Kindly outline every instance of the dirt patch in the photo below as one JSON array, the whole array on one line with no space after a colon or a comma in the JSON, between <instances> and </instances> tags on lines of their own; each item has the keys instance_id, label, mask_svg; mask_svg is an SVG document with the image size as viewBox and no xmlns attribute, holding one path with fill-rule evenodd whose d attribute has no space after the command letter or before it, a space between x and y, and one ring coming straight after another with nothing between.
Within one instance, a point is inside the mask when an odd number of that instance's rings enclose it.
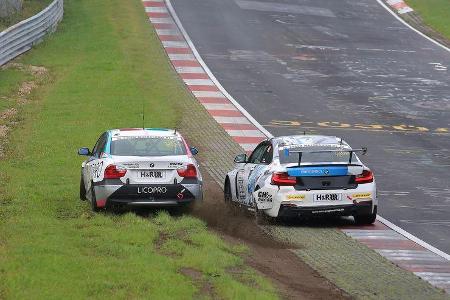
<instances>
[{"instance_id":1,"label":"dirt patch","mask_svg":"<svg viewBox=\"0 0 450 300\"><path fill-rule=\"evenodd\" d=\"M225 271L229 274L236 280L242 283L255 289L257 289L261 288L259 284L250 278L246 276L246 270L241 266L237 266L239 267L235 267L229 268Z\"/></svg>"},{"instance_id":2,"label":"dirt patch","mask_svg":"<svg viewBox=\"0 0 450 300\"><path fill-rule=\"evenodd\" d=\"M194 269L192 268L182 268L178 271L185 276L190 278L195 284L198 288L199 290L195 296L194 294L194 299L202 298L213 299L219 299L219 298L215 292L213 284L208 280L204 277L202 272Z\"/></svg>"},{"instance_id":3,"label":"dirt patch","mask_svg":"<svg viewBox=\"0 0 450 300\"><path fill-rule=\"evenodd\" d=\"M156 252L162 255L174 258L181 257L183 253L178 253L175 251L171 251L167 249L167 244L170 240L174 240L181 241L187 245L194 247L199 247L199 245L191 240L186 232L182 231L178 231L174 233L159 232L158 238L155 240L154 244Z\"/></svg>"},{"instance_id":4,"label":"dirt patch","mask_svg":"<svg viewBox=\"0 0 450 300\"><path fill-rule=\"evenodd\" d=\"M223 191L207 172L203 172L205 198L203 203L195 208L193 214L207 222L208 226L215 231L227 241L233 244L246 244L250 250L244 257L246 265L250 266L268 278L274 283L282 297L286 299L350 299L351 297L346 294L324 278L302 261L291 251L293 245L277 241L268 235L257 225L254 217L242 209L236 209L227 205L223 200ZM242 269L228 270L239 278L242 274ZM257 283L244 283L251 286L257 286Z\"/></svg>"},{"instance_id":5,"label":"dirt patch","mask_svg":"<svg viewBox=\"0 0 450 300\"><path fill-rule=\"evenodd\" d=\"M8 63L0 69L15 69L32 75L34 80L28 81L24 81L13 95L2 96L1 99L8 100L14 100L12 106L20 106L29 102L30 95L35 88L43 81L48 72L45 67L39 66L26 65L19 63ZM9 108L0 112L0 121L3 125L0 125L0 159L3 158L5 146L7 142L8 134L11 129L16 123L15 119L19 112L18 108Z\"/></svg>"}]
</instances>

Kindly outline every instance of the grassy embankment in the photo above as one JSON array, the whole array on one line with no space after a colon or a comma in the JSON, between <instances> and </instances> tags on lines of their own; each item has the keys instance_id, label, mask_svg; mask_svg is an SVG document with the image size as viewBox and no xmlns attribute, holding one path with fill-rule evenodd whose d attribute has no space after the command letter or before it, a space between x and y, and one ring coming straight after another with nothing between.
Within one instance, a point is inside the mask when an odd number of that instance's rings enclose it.
<instances>
[{"instance_id":1,"label":"grassy embankment","mask_svg":"<svg viewBox=\"0 0 450 300\"><path fill-rule=\"evenodd\" d=\"M21 80L28 80L29 74L15 70L0 70L1 109L14 105L20 109L15 119L20 121L10 136L6 158L0 162L1 197L0 210L0 298L151 298L155 299L203 297L276 299L275 293L269 282L244 265L240 255L246 247L229 245L208 231L204 223L192 217L173 218L165 213L146 219L132 215L91 214L88 204L78 200L78 188L81 159L75 154L79 146L92 146L100 133L107 128L141 126L142 101L146 104L146 126L174 127L181 112L177 110L176 102L179 97L189 97L183 85L172 71L156 36L150 29L140 1L104 0L65 0L65 18L56 33L19 60L22 64L45 66L49 73L29 97L27 105L18 105L12 100Z\"/></svg>"},{"instance_id":2,"label":"grassy embankment","mask_svg":"<svg viewBox=\"0 0 450 300\"><path fill-rule=\"evenodd\" d=\"M418 12L423 19L426 24L427 25L439 32L450 40L450 0L407 0L407 2L412 8Z\"/></svg>"},{"instance_id":3,"label":"grassy embankment","mask_svg":"<svg viewBox=\"0 0 450 300\"><path fill-rule=\"evenodd\" d=\"M0 31L1 31L15 24L36 14L50 4L54 0L24 0L23 3L22 9L21 11L10 16L4 18L0 18Z\"/></svg>"}]
</instances>

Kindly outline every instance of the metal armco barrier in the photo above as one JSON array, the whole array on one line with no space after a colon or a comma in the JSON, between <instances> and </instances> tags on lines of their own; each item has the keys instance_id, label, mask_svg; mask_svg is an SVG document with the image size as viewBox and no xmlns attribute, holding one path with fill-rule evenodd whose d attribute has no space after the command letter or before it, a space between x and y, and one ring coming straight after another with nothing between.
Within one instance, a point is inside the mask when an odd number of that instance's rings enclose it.
<instances>
[{"instance_id":1,"label":"metal armco barrier","mask_svg":"<svg viewBox=\"0 0 450 300\"><path fill-rule=\"evenodd\" d=\"M63 0L55 0L46 8L37 14L12 26L0 33L0 66L4 64L30 49L34 45L40 42L46 34L56 30L57 25L63 16Z\"/></svg>"}]
</instances>

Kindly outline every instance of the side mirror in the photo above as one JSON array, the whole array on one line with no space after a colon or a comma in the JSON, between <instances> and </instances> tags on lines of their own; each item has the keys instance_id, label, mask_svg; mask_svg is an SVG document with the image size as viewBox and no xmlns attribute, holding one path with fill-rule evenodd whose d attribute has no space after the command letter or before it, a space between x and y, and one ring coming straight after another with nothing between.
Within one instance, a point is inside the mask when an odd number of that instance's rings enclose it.
<instances>
[{"instance_id":1,"label":"side mirror","mask_svg":"<svg viewBox=\"0 0 450 300\"><path fill-rule=\"evenodd\" d=\"M240 154L236 156L234 160L235 163L246 163L247 161L247 155L245 154Z\"/></svg>"},{"instance_id":2,"label":"side mirror","mask_svg":"<svg viewBox=\"0 0 450 300\"><path fill-rule=\"evenodd\" d=\"M91 153L89 149L90 148L82 147L84 148L80 148L78 151L78 155L87 156L89 156Z\"/></svg>"},{"instance_id":3,"label":"side mirror","mask_svg":"<svg viewBox=\"0 0 450 300\"><path fill-rule=\"evenodd\" d=\"M198 149L194 147L190 147L190 152L191 150L192 155L197 155L199 151L198 150Z\"/></svg>"}]
</instances>

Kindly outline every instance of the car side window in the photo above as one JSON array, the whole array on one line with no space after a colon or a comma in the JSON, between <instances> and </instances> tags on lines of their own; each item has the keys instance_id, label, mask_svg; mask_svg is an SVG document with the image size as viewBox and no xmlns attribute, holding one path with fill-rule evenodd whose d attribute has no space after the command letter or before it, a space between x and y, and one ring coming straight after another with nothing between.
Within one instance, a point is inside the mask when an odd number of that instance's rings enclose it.
<instances>
[{"instance_id":1,"label":"car side window","mask_svg":"<svg viewBox=\"0 0 450 300\"><path fill-rule=\"evenodd\" d=\"M270 164L272 162L273 152L273 146L270 144L266 147L261 160L261 163L266 164Z\"/></svg>"},{"instance_id":2,"label":"car side window","mask_svg":"<svg viewBox=\"0 0 450 300\"><path fill-rule=\"evenodd\" d=\"M92 151L92 155L98 157L99 157L100 153L104 150L105 144L106 146L107 134L105 133L103 133L98 140Z\"/></svg>"},{"instance_id":3,"label":"car side window","mask_svg":"<svg viewBox=\"0 0 450 300\"><path fill-rule=\"evenodd\" d=\"M266 143L262 143L254 150L249 159L249 163L258 164L262 163L262 160L268 146Z\"/></svg>"}]
</instances>

